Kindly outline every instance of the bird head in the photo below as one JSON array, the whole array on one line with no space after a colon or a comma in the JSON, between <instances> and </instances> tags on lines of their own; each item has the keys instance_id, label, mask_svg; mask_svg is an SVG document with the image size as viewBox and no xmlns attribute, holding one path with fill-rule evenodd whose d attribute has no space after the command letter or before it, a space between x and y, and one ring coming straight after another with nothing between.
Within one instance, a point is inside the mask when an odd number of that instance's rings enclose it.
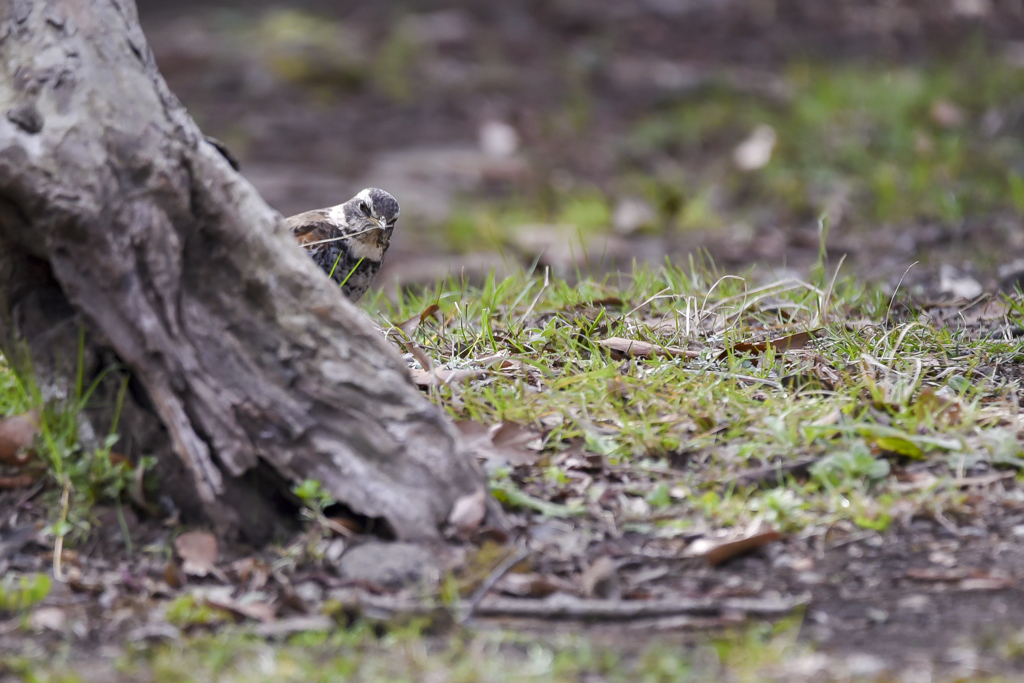
<instances>
[{"instance_id":1,"label":"bird head","mask_svg":"<svg viewBox=\"0 0 1024 683\"><path fill-rule=\"evenodd\" d=\"M365 188L354 197L339 207L342 214L340 222L344 224L349 231L355 233L367 233L370 237L375 230L384 231L388 236L392 232L400 212L398 202L389 192L376 188Z\"/></svg>"}]
</instances>

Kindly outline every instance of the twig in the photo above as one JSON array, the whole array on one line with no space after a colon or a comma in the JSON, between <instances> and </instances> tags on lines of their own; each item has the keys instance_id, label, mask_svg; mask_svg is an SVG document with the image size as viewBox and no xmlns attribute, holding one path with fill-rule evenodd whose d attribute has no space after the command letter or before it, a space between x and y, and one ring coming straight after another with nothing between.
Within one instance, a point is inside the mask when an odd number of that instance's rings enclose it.
<instances>
[{"instance_id":1,"label":"twig","mask_svg":"<svg viewBox=\"0 0 1024 683\"><path fill-rule=\"evenodd\" d=\"M61 511L58 529L55 540L53 558L53 575L55 580L62 582L66 580L62 567L62 555L64 536L62 528L66 521L68 512L70 488L68 484L64 485L61 500Z\"/></svg>"},{"instance_id":2,"label":"twig","mask_svg":"<svg viewBox=\"0 0 1024 683\"><path fill-rule=\"evenodd\" d=\"M376 226L356 232L347 234L340 236L309 242L303 243L302 246L305 247L313 246L337 241L349 239L377 230L384 230L384 228Z\"/></svg>"},{"instance_id":3,"label":"twig","mask_svg":"<svg viewBox=\"0 0 1024 683\"><path fill-rule=\"evenodd\" d=\"M809 594L785 598L727 598L636 600L598 599L584 599L564 594L559 594L546 599L511 599L501 598L482 601L476 611L479 616L583 620L620 620L687 615L715 615L730 612L766 617L786 615L810 600Z\"/></svg>"},{"instance_id":4,"label":"twig","mask_svg":"<svg viewBox=\"0 0 1024 683\"><path fill-rule=\"evenodd\" d=\"M521 548L493 569L490 574L483 581L467 602L459 619L460 624L466 621L472 616L475 609L487 593L493 588L495 584L517 564L528 557L530 553L529 548Z\"/></svg>"},{"instance_id":5,"label":"twig","mask_svg":"<svg viewBox=\"0 0 1024 683\"><path fill-rule=\"evenodd\" d=\"M543 599L491 598L481 600L472 611L476 617L501 617L547 619L552 620L621 621L688 615L718 615L732 613L763 617L778 617L787 615L797 608L810 602L811 595L807 593L795 596L767 598L672 598L651 600L586 599L562 593ZM433 605L416 600L371 595L360 590L355 600L362 607L384 614L431 614L437 607ZM454 609L469 609L461 602Z\"/></svg>"}]
</instances>

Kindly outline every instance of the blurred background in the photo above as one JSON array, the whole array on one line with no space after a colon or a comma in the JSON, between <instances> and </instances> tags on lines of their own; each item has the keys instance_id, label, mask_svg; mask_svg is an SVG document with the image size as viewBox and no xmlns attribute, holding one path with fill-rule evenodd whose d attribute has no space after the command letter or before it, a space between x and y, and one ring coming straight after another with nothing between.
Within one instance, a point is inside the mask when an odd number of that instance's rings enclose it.
<instances>
[{"instance_id":1,"label":"blurred background","mask_svg":"<svg viewBox=\"0 0 1024 683\"><path fill-rule=\"evenodd\" d=\"M630 263L710 259L726 270L767 278L804 273L818 259L823 214L831 263L846 253L844 270L894 286L914 262L904 284L934 295L974 296L984 288L1014 287L1024 267L1024 142L1024 0L530 0L452 1L308 0L303 2L139 0L140 17L164 76L206 133L222 139L240 160L243 173L283 215L339 203L367 184L386 188L400 200L403 215L383 275L386 285L430 283L447 274L472 278L538 264L568 278L630 267Z\"/></svg>"}]
</instances>

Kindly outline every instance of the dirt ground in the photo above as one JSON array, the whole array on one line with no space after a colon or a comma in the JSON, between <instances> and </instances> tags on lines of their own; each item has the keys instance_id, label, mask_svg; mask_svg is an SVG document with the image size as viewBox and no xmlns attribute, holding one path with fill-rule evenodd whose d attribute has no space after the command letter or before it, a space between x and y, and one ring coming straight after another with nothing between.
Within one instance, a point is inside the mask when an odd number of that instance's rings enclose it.
<instances>
[{"instance_id":1,"label":"dirt ground","mask_svg":"<svg viewBox=\"0 0 1024 683\"><path fill-rule=\"evenodd\" d=\"M773 88L772 73L791 59L911 62L929 59L971 39L996 44L1024 39L1024 10L1015 0L893 2L793 0L647 0L635 3L560 0L553 2L408 2L401 12L381 2L291 2L288 7L342 20L353 47L314 45L314 56L260 63L238 44L255 41L241 15L255 15L271 6L252 2L218 4L140 0L141 19L165 77L207 133L224 140L267 201L285 215L341 201L366 184L380 185L402 198L406 230L398 232L382 278L403 284L424 283L450 272L478 274L510 266L500 253L459 250L446 243L452 219L465 201L504 203L514 200L544 203L548 185L594 186L615 194L622 178L611 148L640 117L700 86L702 74L726 68L746 79L744 88ZM677 559L656 539L627 533L603 546L638 594L717 599L788 599L804 605L803 636L846 664L851 676L874 676L888 671L907 680L928 680L931 674L1024 672L1024 640L1009 647L1006 633L1024 631L1024 499L1012 480L979 481L965 489L959 518L901 519L884 535L841 525L814 536L790 537L717 567ZM1024 254L1024 241L1010 243L1004 216L966 217L960 224L910 223L831 236L830 251L847 253L852 268L872 279L895 282L905 275L908 258L927 261L907 282L937 288L941 263L952 260L988 290L1001 285L997 268ZM50 599L89 626L79 642L98 652L121 642L171 636L145 631L154 584L166 580L166 557L124 557L119 523L109 510L111 534L80 550L79 585ZM816 225L807 219L794 224L758 226L754 239L738 241L729 232L639 235L619 243L607 266L677 258L703 248L727 267L806 268L818 255ZM333 590L351 589L355 582L330 567L298 564L267 584L268 594L293 603L295 616L316 612ZM722 606L693 619L649 618L633 625L666 633L735 624L738 610ZM26 571L46 569L51 551L26 539L0 542L0 566ZM411 81L402 71L414 57L388 36L401 21L429 48L428 78ZM136 547L167 542L168 528L129 518ZM554 521L535 526L516 518L522 528L557 547L565 531ZM138 595L136 606L105 620L104 604L116 595ZM515 156L501 152L503 128L487 128L490 122L510 123L518 135ZM553 549L538 560L542 572L581 556ZM830 664L811 658L792 676L810 681ZM8 491L0 508L16 504L31 518L33 504ZM310 25L283 17L279 31L311 31ZM572 123L572 107L579 98L587 101L584 123ZM384 45L391 56L365 61L361 51ZM613 627L593 626L595 636L617 640ZM382 75L371 85L359 73L372 67ZM19 651L12 632L0 648ZM692 72L664 66L692 64ZM251 553L237 548L239 561Z\"/></svg>"},{"instance_id":2,"label":"dirt ground","mask_svg":"<svg viewBox=\"0 0 1024 683\"><path fill-rule=\"evenodd\" d=\"M1024 13L1013 0L879 3L856 0L830 4L827 11L807 0L592 2L417 2L399 9L379 3L306 1L282 8L269 3L199 5L141 1L140 13L163 74L205 130L226 142L266 200L285 215L340 202L365 185L380 185L403 199L403 230L397 233L381 279L394 284L428 284L454 271L476 279L494 267L500 272L536 261L538 247L531 234L504 245L465 248L451 229L468 206L517 203L544 209L557 195L593 189L612 197L629 195L629 175L661 173L664 166L682 163L684 173L698 176L729 151L710 141L682 161L654 153L624 160L621 141L644 117L690 101L724 78L735 91L771 102L787 99L781 76L789 62L927 65L968 45L1013 52L1024 33ZM997 271L1024 254L1024 233L1015 217L989 213L949 222L922 219L839 225L829 236L830 253L847 254L846 267L870 279L897 283L911 260L923 261L907 282L937 280L940 262L967 269L987 287L998 285ZM818 256L817 214L768 212L752 218L748 227L644 231L598 244L602 270L628 267L631 262L679 261L701 249L732 270L754 265L802 270ZM314 36L317 15L344 29Z\"/></svg>"}]
</instances>

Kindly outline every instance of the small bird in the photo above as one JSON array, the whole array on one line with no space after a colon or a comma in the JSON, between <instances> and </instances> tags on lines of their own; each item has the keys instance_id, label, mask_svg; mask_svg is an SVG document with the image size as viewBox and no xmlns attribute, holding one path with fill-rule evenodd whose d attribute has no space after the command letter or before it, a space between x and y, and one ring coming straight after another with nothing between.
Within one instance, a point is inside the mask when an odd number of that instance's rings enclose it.
<instances>
[{"instance_id":1,"label":"small bird","mask_svg":"<svg viewBox=\"0 0 1024 683\"><path fill-rule=\"evenodd\" d=\"M391 194L378 188L365 188L347 202L332 207L305 212L286 219L287 224L298 242L328 276L338 283L346 297L355 302L363 295L379 271L400 211L399 204Z\"/></svg>"}]
</instances>

